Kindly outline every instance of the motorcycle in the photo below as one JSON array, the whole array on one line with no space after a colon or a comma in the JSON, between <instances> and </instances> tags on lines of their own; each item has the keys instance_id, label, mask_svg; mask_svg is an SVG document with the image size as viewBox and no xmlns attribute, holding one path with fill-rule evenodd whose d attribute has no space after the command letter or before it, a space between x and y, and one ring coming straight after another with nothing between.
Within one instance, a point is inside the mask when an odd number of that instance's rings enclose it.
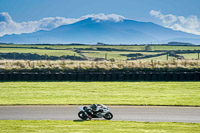
<instances>
[{"instance_id":1,"label":"motorcycle","mask_svg":"<svg viewBox=\"0 0 200 133\"><path fill-rule=\"evenodd\" d=\"M104 106L100 111L96 112L94 112L86 107L87 106L81 106L77 108L81 110L78 114L79 118L81 118L83 120L91 119L90 120L93 118L103 118L107 120L111 120L113 118L113 114L110 112L108 107Z\"/></svg>"}]
</instances>

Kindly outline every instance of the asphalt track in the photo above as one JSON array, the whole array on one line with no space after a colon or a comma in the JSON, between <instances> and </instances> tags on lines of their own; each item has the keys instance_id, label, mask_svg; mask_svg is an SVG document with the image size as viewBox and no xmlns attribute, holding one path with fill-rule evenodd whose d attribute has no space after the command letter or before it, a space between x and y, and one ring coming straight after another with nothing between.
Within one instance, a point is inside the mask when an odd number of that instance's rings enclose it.
<instances>
[{"instance_id":1,"label":"asphalt track","mask_svg":"<svg viewBox=\"0 0 200 133\"><path fill-rule=\"evenodd\" d=\"M153 122L179 122L196 123L200 123L200 107L173 107L153 106L109 106L110 111L113 113L114 117L112 120L131 121ZM0 106L0 120L80 120L77 115L79 111L78 106Z\"/></svg>"}]
</instances>

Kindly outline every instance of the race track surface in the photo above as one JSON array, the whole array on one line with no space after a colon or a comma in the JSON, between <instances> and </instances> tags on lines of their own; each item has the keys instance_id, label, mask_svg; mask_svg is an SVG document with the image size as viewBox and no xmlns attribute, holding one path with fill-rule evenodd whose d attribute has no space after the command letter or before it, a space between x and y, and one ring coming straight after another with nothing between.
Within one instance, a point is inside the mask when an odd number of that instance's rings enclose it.
<instances>
[{"instance_id":1,"label":"race track surface","mask_svg":"<svg viewBox=\"0 0 200 133\"><path fill-rule=\"evenodd\" d=\"M112 120L131 121L153 122L179 122L196 123L200 123L200 107L178 107L148 106L109 106L110 111L112 112L114 116ZM79 111L78 106L0 106L0 120L80 120L77 115Z\"/></svg>"}]
</instances>

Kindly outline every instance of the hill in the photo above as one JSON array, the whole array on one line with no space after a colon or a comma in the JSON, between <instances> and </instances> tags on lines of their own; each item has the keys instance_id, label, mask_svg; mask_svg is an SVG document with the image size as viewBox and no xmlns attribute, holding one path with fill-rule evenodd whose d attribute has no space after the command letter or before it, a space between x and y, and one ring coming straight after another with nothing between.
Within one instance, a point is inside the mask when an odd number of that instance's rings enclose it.
<instances>
[{"instance_id":1,"label":"hill","mask_svg":"<svg viewBox=\"0 0 200 133\"><path fill-rule=\"evenodd\" d=\"M25 43L29 44L38 43L52 43L56 44L77 43L85 43L89 44L91 43L95 44L99 42L110 44L130 44L161 43L167 43L171 41L179 41L183 40L183 42L187 42L196 44L200 44L200 36L187 33L179 31L175 31L161 26L150 22L141 22L128 19L124 18L119 21L105 20L90 17L85 19L84 19L72 24L67 25L63 25L54 29L47 31L42 30L32 33L25 33L18 35L15 34L11 35L6 35L0 38L0 42L11 43Z\"/></svg>"}]
</instances>

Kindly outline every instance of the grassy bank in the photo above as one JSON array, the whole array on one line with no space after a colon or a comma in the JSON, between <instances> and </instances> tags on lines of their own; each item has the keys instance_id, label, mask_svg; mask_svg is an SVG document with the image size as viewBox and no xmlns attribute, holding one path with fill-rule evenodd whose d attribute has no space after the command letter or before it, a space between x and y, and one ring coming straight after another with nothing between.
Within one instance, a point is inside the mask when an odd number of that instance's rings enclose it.
<instances>
[{"instance_id":1,"label":"grassy bank","mask_svg":"<svg viewBox=\"0 0 200 133\"><path fill-rule=\"evenodd\" d=\"M0 104L62 104L87 104L98 103L114 105L175 105L200 106L200 82L0 82Z\"/></svg>"},{"instance_id":2,"label":"grassy bank","mask_svg":"<svg viewBox=\"0 0 200 133\"><path fill-rule=\"evenodd\" d=\"M130 133L134 132L143 133L166 133L164 132L171 133L196 133L200 132L200 124L198 123L180 123L158 122L151 122L153 123L145 122L139 122L117 121L62 121L40 120L27 120L29 121L21 120L1 120L0 123L0 132L5 133L18 133L16 132L25 133L36 133L40 132L45 133L65 133L63 132L72 133L84 133L82 132L89 133L99 132L116 133L126 132Z\"/></svg>"},{"instance_id":3,"label":"grassy bank","mask_svg":"<svg viewBox=\"0 0 200 133\"><path fill-rule=\"evenodd\" d=\"M185 71L199 71L200 67L200 60L180 60L160 61L155 61L151 60L147 61L114 61L116 62L108 61L66 61L62 60L54 61L23 61L5 60L1 60L0 63L0 72L4 72L8 71L9 72L16 72L20 71L29 72L40 71L44 72L49 71L97 71Z\"/></svg>"}]
</instances>

